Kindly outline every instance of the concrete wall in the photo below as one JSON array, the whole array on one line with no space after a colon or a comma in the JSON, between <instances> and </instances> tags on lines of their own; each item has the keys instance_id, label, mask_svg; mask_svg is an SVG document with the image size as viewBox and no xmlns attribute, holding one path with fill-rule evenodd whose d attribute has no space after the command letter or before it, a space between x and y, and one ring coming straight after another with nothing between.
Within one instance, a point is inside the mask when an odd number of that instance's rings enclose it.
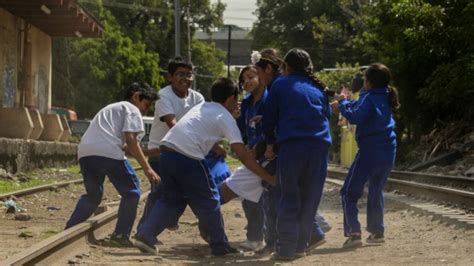
<instances>
[{"instance_id":1,"label":"concrete wall","mask_svg":"<svg viewBox=\"0 0 474 266\"><path fill-rule=\"evenodd\" d=\"M8 12L1 8L0 9L0 81L0 107L15 107L15 102L19 102L19 96L17 92L17 80L18 76L17 61L17 18Z\"/></svg>"},{"instance_id":2,"label":"concrete wall","mask_svg":"<svg viewBox=\"0 0 474 266\"><path fill-rule=\"evenodd\" d=\"M13 15L0 7L0 107L21 107L25 106L39 109L41 113L46 114L51 106L51 87L52 65L52 42L51 37L37 28L31 25L29 26L26 37L24 31L26 21ZM24 64L28 81L22 89L19 73L22 64ZM25 44L25 37L28 39Z\"/></svg>"},{"instance_id":3,"label":"concrete wall","mask_svg":"<svg viewBox=\"0 0 474 266\"><path fill-rule=\"evenodd\" d=\"M50 167L64 167L70 165L75 164L77 160L77 144L55 142L41 141L25 140L4 138L0 138L0 168L6 169L8 172L15 173L19 171L25 171L37 168Z\"/></svg>"}]
</instances>

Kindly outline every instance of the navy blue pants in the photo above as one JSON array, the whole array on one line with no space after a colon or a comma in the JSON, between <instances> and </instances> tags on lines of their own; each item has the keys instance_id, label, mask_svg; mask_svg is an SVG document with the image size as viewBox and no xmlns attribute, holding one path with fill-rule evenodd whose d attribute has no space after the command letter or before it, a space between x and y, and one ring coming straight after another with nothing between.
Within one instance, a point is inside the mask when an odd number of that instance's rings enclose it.
<instances>
[{"instance_id":1,"label":"navy blue pants","mask_svg":"<svg viewBox=\"0 0 474 266\"><path fill-rule=\"evenodd\" d=\"M231 175L231 172L223 156L217 156L215 153L211 152L206 156L206 163L210 170L210 175L214 180L216 184L219 184ZM151 183L150 186L150 192L147 198L145 206L143 212L142 216L137 227L140 227L143 223L153 207L162 194L162 186ZM157 158L153 158L153 160L149 160L149 163L153 170L160 176L159 167L159 161ZM184 212L185 208L181 210ZM177 226L173 225L172 227Z\"/></svg>"},{"instance_id":2,"label":"navy blue pants","mask_svg":"<svg viewBox=\"0 0 474 266\"><path fill-rule=\"evenodd\" d=\"M82 157L79 161L80 168L83 176L86 194L82 195L77 204L69 220L66 224L66 229L85 221L93 214L101 202L103 193L103 184L106 175L117 190L121 197L118 213L118 218L114 234L118 234L129 237L135 219L140 196L140 182L134 170L127 160L117 160L99 156Z\"/></svg>"},{"instance_id":3,"label":"navy blue pants","mask_svg":"<svg viewBox=\"0 0 474 266\"><path fill-rule=\"evenodd\" d=\"M160 162L159 171L161 175L162 183L162 195L153 207L150 213L143 224L138 228L137 239L141 239L150 244L156 244L156 237L166 228L176 224L188 204L199 221L199 226L209 238L210 245L213 255L222 255L227 253L230 247L227 237L224 231L224 224L220 210L220 198L218 190L214 180L209 176L209 169L205 161L192 159L176 152L168 151L162 151L160 155Z\"/></svg>"},{"instance_id":4,"label":"navy blue pants","mask_svg":"<svg viewBox=\"0 0 474 266\"><path fill-rule=\"evenodd\" d=\"M158 199L162 194L161 190L161 185L158 184L158 185L153 182L150 182L150 192L148 196L144 207L142 216L140 219L137 227L140 227L143 223ZM159 162L155 157L153 160L149 160L149 163L152 169L159 175Z\"/></svg>"},{"instance_id":5,"label":"navy blue pants","mask_svg":"<svg viewBox=\"0 0 474 266\"><path fill-rule=\"evenodd\" d=\"M248 241L262 241L264 237L264 225L265 219L263 205L263 201L261 198L260 201L257 203L247 200L242 200L242 205L247 221L247 231L246 236Z\"/></svg>"},{"instance_id":6,"label":"navy blue pants","mask_svg":"<svg viewBox=\"0 0 474 266\"><path fill-rule=\"evenodd\" d=\"M305 140L292 140L284 142L280 145L278 153L277 182L278 198L277 221L276 227L278 236L275 250L279 255L286 256L293 256L297 253L305 251L312 236L313 230L323 233L315 221L315 216L321 199L327 172L328 146L317 141Z\"/></svg>"},{"instance_id":7,"label":"navy blue pants","mask_svg":"<svg viewBox=\"0 0 474 266\"><path fill-rule=\"evenodd\" d=\"M342 204L344 216L344 235L347 236L354 233L361 233L361 226L358 220L358 213L357 202L362 197L365 184L369 182L367 209L367 231L374 234L384 234L384 224L383 219L384 203L383 190L389 175L394 165L396 152L393 147L392 150L368 151L359 151L356 156L351 166L340 193L341 193Z\"/></svg>"}]
</instances>

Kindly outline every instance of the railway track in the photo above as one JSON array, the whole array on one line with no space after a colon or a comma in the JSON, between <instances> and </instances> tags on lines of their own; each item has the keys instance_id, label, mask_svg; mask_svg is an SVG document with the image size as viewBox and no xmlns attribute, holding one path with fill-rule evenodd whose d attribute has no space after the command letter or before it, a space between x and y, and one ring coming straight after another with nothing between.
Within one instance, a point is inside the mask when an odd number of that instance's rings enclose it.
<instances>
[{"instance_id":1,"label":"railway track","mask_svg":"<svg viewBox=\"0 0 474 266\"><path fill-rule=\"evenodd\" d=\"M387 182L386 189L389 190L394 190L414 196L418 198L422 198L445 203L464 207L470 209L474 209L474 179L462 177L435 175L423 173L418 173L402 171L392 171L392 172ZM347 174L347 170L336 167L330 167L328 170L328 177L340 180L344 180Z\"/></svg>"},{"instance_id":2,"label":"railway track","mask_svg":"<svg viewBox=\"0 0 474 266\"><path fill-rule=\"evenodd\" d=\"M0 200L3 200L9 198L13 196L18 197L35 194L37 193L56 189L66 187L73 184L78 184L83 183L83 179L81 178L82 179L77 179L70 181L55 183L44 185L34 187L11 192L5 193L0 194Z\"/></svg>"},{"instance_id":3,"label":"railway track","mask_svg":"<svg viewBox=\"0 0 474 266\"><path fill-rule=\"evenodd\" d=\"M93 217L85 222L62 232L34 245L20 253L14 255L0 264L5 265L34 265L38 264L43 265L54 263L67 263L68 259L88 248L88 244L104 237L113 229L112 227L115 223L118 207L113 208ZM465 189L474 187L474 180L466 178L449 176L441 176L408 172L394 171L388 181L387 186L387 190L395 190L416 196L463 206L470 208L474 208L474 193ZM340 186L348 171L342 168L330 167L328 171L328 181L332 183ZM145 200L148 193L144 193L139 201Z\"/></svg>"}]
</instances>

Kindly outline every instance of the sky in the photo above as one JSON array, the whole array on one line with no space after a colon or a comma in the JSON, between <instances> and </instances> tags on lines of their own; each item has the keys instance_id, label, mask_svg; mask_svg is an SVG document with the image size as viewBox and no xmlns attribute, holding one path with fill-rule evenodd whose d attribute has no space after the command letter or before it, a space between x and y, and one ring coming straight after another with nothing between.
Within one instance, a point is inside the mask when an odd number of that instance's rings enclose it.
<instances>
[{"instance_id":1,"label":"sky","mask_svg":"<svg viewBox=\"0 0 474 266\"><path fill-rule=\"evenodd\" d=\"M224 24L233 24L245 28L251 28L253 23L257 18L256 16L252 14L256 8L256 0L221 0L221 2L227 4L226 9L224 13ZM215 3L219 0L211 0L211 3Z\"/></svg>"}]
</instances>

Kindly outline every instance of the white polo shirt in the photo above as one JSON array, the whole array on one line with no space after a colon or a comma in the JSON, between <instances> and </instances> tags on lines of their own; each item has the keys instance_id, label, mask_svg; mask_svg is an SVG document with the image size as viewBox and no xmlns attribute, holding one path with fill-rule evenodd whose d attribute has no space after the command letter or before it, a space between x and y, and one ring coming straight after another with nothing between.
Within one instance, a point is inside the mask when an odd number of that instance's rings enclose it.
<instances>
[{"instance_id":1,"label":"white polo shirt","mask_svg":"<svg viewBox=\"0 0 474 266\"><path fill-rule=\"evenodd\" d=\"M237 143L243 143L242 138L235 119L223 105L213 102L205 102L194 107L183 116L174 127L170 129L163 139L161 144L173 149L180 153L194 159L203 160L215 143L223 139L227 139L230 144Z\"/></svg>"},{"instance_id":2,"label":"white polo shirt","mask_svg":"<svg viewBox=\"0 0 474 266\"><path fill-rule=\"evenodd\" d=\"M120 160L126 159L125 153L122 149L124 142L124 132L140 133L144 131L144 127L140 110L134 105L127 101L121 101L107 106L102 109L96 114L82 138L78 148L78 158L89 156L100 156Z\"/></svg>"},{"instance_id":3,"label":"white polo shirt","mask_svg":"<svg viewBox=\"0 0 474 266\"><path fill-rule=\"evenodd\" d=\"M170 85L161 89L159 92L160 99L156 101L155 105L155 109L154 118L151 130L149 136L149 141L148 148L155 148L159 147L161 141L168 131L169 129L168 125L163 121L161 119L162 117L173 113L177 121L178 121L193 107L203 102L204 102L204 97L198 92L188 88L188 94L185 98L181 98L176 95L173 91Z\"/></svg>"}]
</instances>

